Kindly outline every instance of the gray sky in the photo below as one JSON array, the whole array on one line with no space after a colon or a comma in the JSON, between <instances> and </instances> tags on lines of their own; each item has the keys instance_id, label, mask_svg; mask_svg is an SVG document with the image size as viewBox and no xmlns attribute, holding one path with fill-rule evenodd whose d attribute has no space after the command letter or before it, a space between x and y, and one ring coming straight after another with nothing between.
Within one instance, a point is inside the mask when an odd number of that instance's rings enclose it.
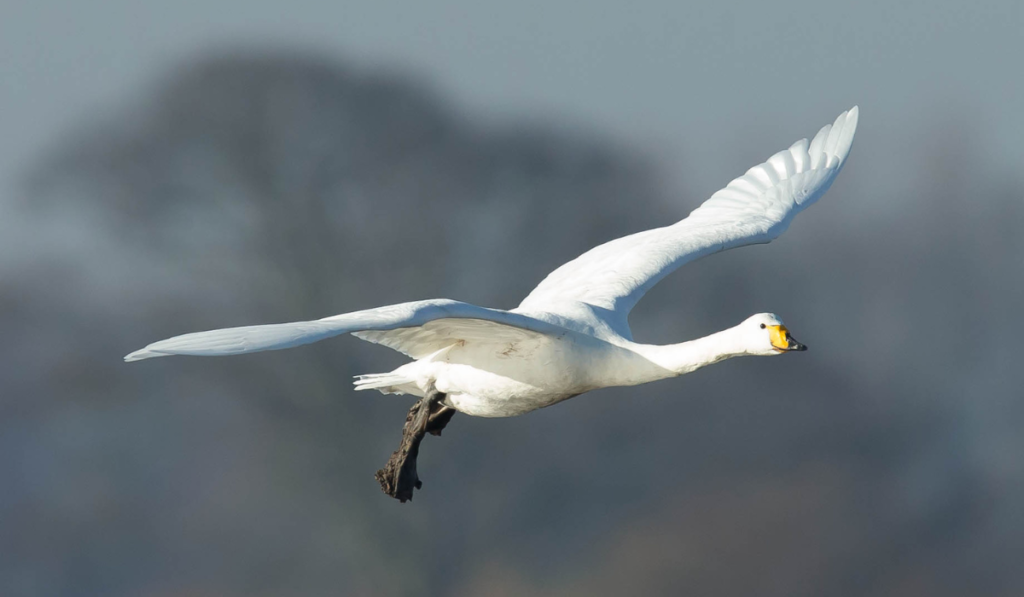
<instances>
[{"instance_id":1,"label":"gray sky","mask_svg":"<svg viewBox=\"0 0 1024 597\"><path fill-rule=\"evenodd\" d=\"M520 116L596 129L659 152L695 192L710 193L739 172L733 160L749 158L749 165L833 119L841 110L860 103L863 123L858 143L885 151L858 151L857 160L886 177L900 174L892 156L941 117L968 131L997 168L1015 169L1023 162L1024 84L1017 70L1024 51L1024 4L1018 0L963 2L959 0L837 3L801 0L716 2L702 6L668 0L651 2L526 0L498 3L462 0L368 2L235 0L181 0L172 3L39 1L6 5L0 26L4 123L0 147L0 188L11 193L15 174L76 124L100 114L110 114L137 97L167 68L212 47L307 48L364 67L381 64L415 73L471 112L497 118Z\"/></svg>"}]
</instances>

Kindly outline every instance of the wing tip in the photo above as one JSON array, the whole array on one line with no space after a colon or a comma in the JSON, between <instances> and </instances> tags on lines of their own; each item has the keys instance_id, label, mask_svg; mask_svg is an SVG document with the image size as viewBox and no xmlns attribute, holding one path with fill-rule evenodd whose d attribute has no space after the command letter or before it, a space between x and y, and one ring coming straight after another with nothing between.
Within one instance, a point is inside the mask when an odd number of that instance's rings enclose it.
<instances>
[{"instance_id":1,"label":"wing tip","mask_svg":"<svg viewBox=\"0 0 1024 597\"><path fill-rule=\"evenodd\" d=\"M851 108L840 115L836 122L835 126L839 127L840 125L839 120L843 120L841 127L843 131L849 130L851 136L856 130L859 119L859 106L856 105Z\"/></svg>"},{"instance_id":2,"label":"wing tip","mask_svg":"<svg viewBox=\"0 0 1024 597\"><path fill-rule=\"evenodd\" d=\"M153 351L147 348L144 348L133 352L123 357L124 363L133 362L157 357L168 356L167 354Z\"/></svg>"},{"instance_id":3,"label":"wing tip","mask_svg":"<svg viewBox=\"0 0 1024 597\"><path fill-rule=\"evenodd\" d=\"M832 131L836 132L835 144L832 151L840 165L844 163L850 152L858 124L859 120L859 106L855 105L838 117Z\"/></svg>"},{"instance_id":4,"label":"wing tip","mask_svg":"<svg viewBox=\"0 0 1024 597\"><path fill-rule=\"evenodd\" d=\"M823 165L825 168L841 167L849 154L859 119L859 106L855 106L841 113L832 124L824 125L812 141L809 148L812 165L815 168Z\"/></svg>"}]
</instances>

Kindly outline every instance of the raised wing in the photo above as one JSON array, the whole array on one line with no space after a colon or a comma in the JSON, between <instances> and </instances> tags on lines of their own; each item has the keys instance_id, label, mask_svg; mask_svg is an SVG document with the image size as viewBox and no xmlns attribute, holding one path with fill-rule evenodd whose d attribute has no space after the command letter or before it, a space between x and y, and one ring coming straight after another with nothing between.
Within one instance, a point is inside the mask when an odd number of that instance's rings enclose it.
<instances>
[{"instance_id":1,"label":"raised wing","mask_svg":"<svg viewBox=\"0 0 1024 597\"><path fill-rule=\"evenodd\" d=\"M858 119L858 108L854 107L820 130L809 144L805 138L754 167L713 195L685 219L671 226L641 232L605 243L556 269L527 296L516 311L573 312L573 303L584 303L610 311L612 328L625 329L628 313L644 294L660 280L683 264L699 257L734 247L771 241L786 230L795 215L816 201L827 191L844 164L851 148Z\"/></svg>"},{"instance_id":2,"label":"raised wing","mask_svg":"<svg viewBox=\"0 0 1024 597\"><path fill-rule=\"evenodd\" d=\"M430 323L427 335L435 343L448 332L449 344L463 338L451 335L452 331L464 328L502 330L503 337L515 337L562 334L564 329L521 314L486 308L447 299L437 299L405 303L344 314L311 321L230 328L186 334L157 342L124 357L127 362L157 357L175 355L222 356L288 348L310 343L342 334L370 330L397 330L403 328L420 328ZM419 352L415 339L410 339L404 344L400 343L393 347L404 352ZM467 321L481 320L488 325L468 326ZM454 322L450 327L441 324L448 321Z\"/></svg>"}]
</instances>

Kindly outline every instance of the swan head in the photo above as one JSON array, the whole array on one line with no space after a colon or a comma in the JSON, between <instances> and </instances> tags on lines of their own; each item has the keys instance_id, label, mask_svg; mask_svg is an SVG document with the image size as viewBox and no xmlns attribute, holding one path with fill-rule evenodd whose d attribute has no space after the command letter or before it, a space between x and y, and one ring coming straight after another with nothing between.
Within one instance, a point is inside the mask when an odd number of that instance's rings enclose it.
<instances>
[{"instance_id":1,"label":"swan head","mask_svg":"<svg viewBox=\"0 0 1024 597\"><path fill-rule=\"evenodd\" d=\"M807 347L794 339L779 317L770 313L761 313L753 316L744 321L739 327L744 343L748 348L749 354L767 356L771 356L793 351L806 351Z\"/></svg>"}]
</instances>

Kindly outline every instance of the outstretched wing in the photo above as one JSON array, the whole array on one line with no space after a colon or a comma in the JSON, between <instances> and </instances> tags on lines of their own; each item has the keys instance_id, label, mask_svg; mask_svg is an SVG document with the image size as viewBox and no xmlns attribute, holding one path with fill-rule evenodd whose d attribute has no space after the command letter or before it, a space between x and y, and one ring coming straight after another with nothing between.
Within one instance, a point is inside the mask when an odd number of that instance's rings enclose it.
<instances>
[{"instance_id":1,"label":"outstretched wing","mask_svg":"<svg viewBox=\"0 0 1024 597\"><path fill-rule=\"evenodd\" d=\"M525 315L481 307L448 299L437 299L405 303L344 314L311 321L230 328L187 334L156 342L126 356L125 362L172 355L222 356L288 348L310 343L342 334L370 330L396 330L402 328L418 328L432 322L439 322L429 327L427 339L435 343L442 337L452 338L449 343L459 341L460 337L449 335L452 331L464 328L502 330L502 338L561 334L563 329ZM407 351L418 352L415 341L411 340L403 345ZM467 325L468 320L482 320L479 325ZM453 322L452 326L441 325L444 320Z\"/></svg>"},{"instance_id":2,"label":"outstretched wing","mask_svg":"<svg viewBox=\"0 0 1024 597\"><path fill-rule=\"evenodd\" d=\"M671 226L646 231L617 239L596 247L555 270L524 299L517 311L543 310L558 313L580 302L611 311L612 322L621 329L630 310L648 290L664 277L685 263L705 255L744 245L768 242L785 232L795 215L816 201L827 191L844 164L851 148L858 119L858 108L854 107L820 130L810 143L804 139L749 170L712 196L685 219Z\"/></svg>"}]
</instances>

